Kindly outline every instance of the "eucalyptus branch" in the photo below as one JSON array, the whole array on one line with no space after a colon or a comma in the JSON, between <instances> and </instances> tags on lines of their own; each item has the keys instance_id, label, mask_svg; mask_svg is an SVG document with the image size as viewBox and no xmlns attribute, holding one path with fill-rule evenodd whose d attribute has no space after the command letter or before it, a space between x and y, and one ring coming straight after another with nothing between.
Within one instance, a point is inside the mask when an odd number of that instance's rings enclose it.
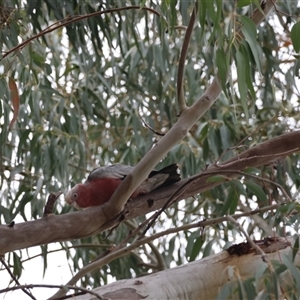
<instances>
[{"instance_id":1,"label":"eucalyptus branch","mask_svg":"<svg viewBox=\"0 0 300 300\"><path fill-rule=\"evenodd\" d=\"M85 19L104 14L112 13L121 11L134 9L141 10L145 10L150 12L160 17L161 15L157 10L143 6L144 7L138 6L125 6L127 7L114 8L105 10L83 15L74 16L70 16L66 18L56 22L52 24L37 34L29 38L23 42L4 53L0 61L2 60L10 54L18 50L20 50L26 46L31 42L36 39L58 29L62 27L64 27L72 23L80 21Z\"/></svg>"},{"instance_id":2,"label":"eucalyptus branch","mask_svg":"<svg viewBox=\"0 0 300 300\"><path fill-rule=\"evenodd\" d=\"M126 203L133 191L146 179L148 175L155 167L162 158L166 156L170 149L183 139L186 136L190 129L198 120L215 102L219 96L222 90L218 77L216 76L211 84L203 94L190 108L186 108L182 113L176 124L167 132L165 136L161 138L158 142L143 158L117 189L111 198L110 201L104 204L103 212L108 219L111 219L123 210ZM274 1L270 0L266 0L262 12L256 9L252 18L252 19L256 25L260 24L268 13L274 6Z\"/></svg>"},{"instance_id":3,"label":"eucalyptus branch","mask_svg":"<svg viewBox=\"0 0 300 300\"><path fill-rule=\"evenodd\" d=\"M29 221L15 224L12 228L6 225L0 225L0 253L4 254L11 251L54 242L65 241L90 236L116 226L120 221L120 216L125 220L129 220L145 214L161 209L179 187L189 184L188 189L184 188L181 193L177 193L173 201L179 201L203 192L213 188L236 176L236 172L241 171L249 167L260 167L264 165L268 165L274 158L282 157L283 153L289 153L299 151L300 147L300 131L296 131L286 133L261 143L217 165L215 164L207 167L202 173L180 181L168 187L156 190L148 194L140 196L127 203L124 211L120 214L112 215L110 219L104 214L105 205L71 213L59 215L55 215L37 220ZM208 180L213 174L212 172L226 176L223 181L216 181ZM45 230L51 231L51 236L44 234ZM196 176L199 179L193 180Z\"/></svg>"},{"instance_id":4,"label":"eucalyptus branch","mask_svg":"<svg viewBox=\"0 0 300 300\"><path fill-rule=\"evenodd\" d=\"M220 217L208 220L200 221L195 223L189 224L184 225L179 227L167 229L167 230L154 234L151 236L142 238L137 240L130 245L126 247L118 248L113 249L109 254L102 258L89 264L81 269L67 284L67 286L73 285L81 278L87 274L97 269L101 268L105 265L116 259L127 255L136 248L149 243L158 238L171 234L196 228L203 227L210 225L214 225L222 222L227 221L229 216ZM249 216L260 213L276 209L285 204L276 204L269 206L265 207L248 212L235 214L229 217L235 220L242 217ZM65 291L61 288L51 299L65 295Z\"/></svg>"},{"instance_id":5,"label":"eucalyptus branch","mask_svg":"<svg viewBox=\"0 0 300 300\"><path fill-rule=\"evenodd\" d=\"M149 222L143 234L145 234L147 230L151 227L159 216L164 210L172 205L175 200L189 188L191 184L197 180L202 177L206 177L216 175L229 174L233 174L245 176L249 177L266 182L274 185L280 189L285 196L287 200L291 202L290 198L284 189L281 185L269 179L260 177L256 175L250 174L236 170L229 170L231 169L221 170L223 169L213 171L208 169L208 170L196 175L189 179L176 190L165 203L162 208L153 215L148 220ZM287 155L291 151L284 151L286 152L279 153L275 156L276 155L261 155L260 158L270 157L274 158L275 157L281 157ZM232 178L224 177L224 182ZM258 156L255 158L259 158ZM218 165L215 166L218 167Z\"/></svg>"},{"instance_id":6,"label":"eucalyptus branch","mask_svg":"<svg viewBox=\"0 0 300 300\"><path fill-rule=\"evenodd\" d=\"M282 203L280 204L276 204L260 208L247 212L239 213L231 215L232 218L237 219L241 218L242 217L249 217L260 213L264 213L268 211L275 210L276 210L280 207L285 205L287 203ZM222 222L227 221L228 216L224 216L215 218L207 220L206 220L199 222L199 227L203 227L211 225L214 225Z\"/></svg>"},{"instance_id":7,"label":"eucalyptus branch","mask_svg":"<svg viewBox=\"0 0 300 300\"><path fill-rule=\"evenodd\" d=\"M275 186L280 189L286 198L289 202L293 202L292 201L285 190L281 185L276 182L272 180L255 175L239 171L235 171L227 170L226 173L229 173L241 175L246 177L250 177L254 179L260 180L260 181L269 183ZM219 175L222 174L222 170L221 172L211 172L211 174Z\"/></svg>"},{"instance_id":8,"label":"eucalyptus branch","mask_svg":"<svg viewBox=\"0 0 300 300\"><path fill-rule=\"evenodd\" d=\"M214 172L210 172L210 174L221 175L219 174L225 173L229 173L241 175L246 177L250 177L254 179L269 183L275 186L280 189L286 198L289 202L292 202L291 198L288 195L285 190L281 185L274 181L266 178L260 177L262 176L254 175L249 173L238 171L232 170L228 170L226 171Z\"/></svg>"},{"instance_id":9,"label":"eucalyptus branch","mask_svg":"<svg viewBox=\"0 0 300 300\"><path fill-rule=\"evenodd\" d=\"M177 80L177 96L179 109L179 113L182 113L186 108L186 104L184 96L183 85L183 80L185 64L186 57L187 53L195 22L198 9L198 3L196 0L191 16L188 26L186 30L184 39L181 51L178 67Z\"/></svg>"},{"instance_id":10,"label":"eucalyptus branch","mask_svg":"<svg viewBox=\"0 0 300 300\"><path fill-rule=\"evenodd\" d=\"M125 179L112 198L106 205L83 211L72 213L65 215L60 215L33 221L16 224L13 229L4 225L0 225L1 230L0 247L0 253L4 253L15 250L56 241L62 241L89 236L115 226L119 221L117 216L123 209L133 190L145 179L161 158L165 156L171 148L184 138L191 127L216 99L220 91L220 87L216 78L202 97L203 103L198 102L184 112L178 121L170 131L159 141L157 145L150 150L129 176ZM211 166L203 172L212 171L219 171L223 170L224 174L226 169L231 171L236 170L240 171L247 167L257 167L269 163L272 155L275 156L279 153L299 147L299 131L287 133L260 144L236 156L222 164L215 166ZM161 208L165 202L173 193L178 187L186 183L189 179L186 179L165 189L152 192L151 195L140 196L131 203L127 203L126 210L125 219L131 219L135 217ZM207 182L207 176L202 176L197 180L182 194L182 198L186 198L221 184L216 182ZM273 1L267 1L264 10L266 14L273 6ZM151 207L147 207L145 204L149 198L156 199ZM51 237L42 233L46 230L51 230L52 234ZM270 154L269 156L261 157L262 153L266 153ZM175 201L181 200L177 195ZM79 224L85 224L85 226L79 226Z\"/></svg>"},{"instance_id":11,"label":"eucalyptus branch","mask_svg":"<svg viewBox=\"0 0 300 300\"><path fill-rule=\"evenodd\" d=\"M191 224L185 225L179 227L173 228L154 234L154 235L137 240L130 245L117 250L114 250L106 256L101 259L94 262L82 268L67 284L67 286L75 284L77 281L88 273L101 268L105 265L112 261L116 259L127 255L136 248L148 243L154 240L163 236L168 235L172 233L176 233L183 230L187 230L199 227L199 222ZM55 299L62 296L66 293L64 289L60 289L51 299Z\"/></svg>"}]
</instances>

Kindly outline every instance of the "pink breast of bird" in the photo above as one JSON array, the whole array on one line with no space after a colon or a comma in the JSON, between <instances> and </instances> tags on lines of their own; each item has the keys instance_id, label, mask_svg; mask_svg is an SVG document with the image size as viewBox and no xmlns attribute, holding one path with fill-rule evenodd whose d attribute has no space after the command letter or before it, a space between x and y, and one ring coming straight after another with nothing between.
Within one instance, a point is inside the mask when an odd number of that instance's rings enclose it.
<instances>
[{"instance_id":1,"label":"pink breast of bird","mask_svg":"<svg viewBox=\"0 0 300 300\"><path fill-rule=\"evenodd\" d=\"M74 199L79 207L83 208L102 205L109 200L117 188L122 182L122 179L110 178L95 178L90 181L83 184L78 184L73 188L74 192L73 195ZM138 189L131 195L132 199L136 197L143 192Z\"/></svg>"}]
</instances>

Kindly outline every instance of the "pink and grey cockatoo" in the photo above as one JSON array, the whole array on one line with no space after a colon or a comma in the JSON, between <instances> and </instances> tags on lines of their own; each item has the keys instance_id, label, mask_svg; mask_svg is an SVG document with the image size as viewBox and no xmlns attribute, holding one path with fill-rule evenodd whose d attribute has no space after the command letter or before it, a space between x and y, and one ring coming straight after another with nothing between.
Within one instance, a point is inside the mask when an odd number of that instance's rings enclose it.
<instances>
[{"instance_id":1,"label":"pink and grey cockatoo","mask_svg":"<svg viewBox=\"0 0 300 300\"><path fill-rule=\"evenodd\" d=\"M117 188L122 182L123 179L132 171L134 167L121 164L115 164L110 166L100 167L93 170L89 175L85 183L76 185L66 194L65 199L67 203L76 207L83 208L102 205L109 200ZM148 177L133 193L130 198L134 198L142 194L146 194L158 188L172 184L180 180L180 176L177 171L178 168L176 164L172 164L158 171L154 170L150 173Z\"/></svg>"}]
</instances>

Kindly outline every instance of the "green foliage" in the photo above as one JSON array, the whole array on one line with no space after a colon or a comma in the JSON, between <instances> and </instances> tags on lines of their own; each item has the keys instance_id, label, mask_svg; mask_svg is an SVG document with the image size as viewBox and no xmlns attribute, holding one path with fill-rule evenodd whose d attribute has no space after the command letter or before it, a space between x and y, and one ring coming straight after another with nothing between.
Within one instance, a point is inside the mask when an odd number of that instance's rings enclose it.
<instances>
[{"instance_id":1,"label":"green foliage","mask_svg":"<svg viewBox=\"0 0 300 300\"><path fill-rule=\"evenodd\" d=\"M286 299L295 299L299 298L299 286L297 289L293 288L293 281L298 285L299 277L299 271L292 263L290 257L285 256L281 257L282 262L280 263L276 261L272 262L269 268L267 263L262 263L260 267L257 270L254 278L244 279L235 271L234 267L230 267L226 272L229 278L228 283L225 284L220 291L216 299L282 299L279 293L280 289L284 288Z\"/></svg>"},{"instance_id":2,"label":"green foliage","mask_svg":"<svg viewBox=\"0 0 300 300\"><path fill-rule=\"evenodd\" d=\"M188 26L194 1L85 1L77 0L55 1L29 1L25 8L22 1L14 0L8 18L0 24L1 55L54 23L75 15L82 15L125 6L142 4L159 12L159 16L143 9L132 9L109 12L69 24L33 40L25 46L1 59L0 72L0 190L0 224L9 224L13 219L25 221L42 217L46 197L51 192L66 191L75 184L82 181L95 166L116 163L135 165L160 138L154 131L166 133L177 120L176 85L177 68L185 31L179 25ZM293 16L299 15L299 4L295 1L278 1L278 10L284 13L272 16L257 29L250 17L252 9L259 7L258 1L198 1L198 17L188 49L183 86L187 105L193 105L217 73L222 81L223 93L218 100L190 131L187 137L170 152L160 165L177 162L184 178L204 170L207 165L225 160L258 143L299 127L299 100L297 94L297 75L299 71L299 61L290 58L299 50L299 24ZM207 256L231 244L240 233L230 224L226 222L206 228L205 233L198 231L183 232L159 239L154 246L158 253L143 246L127 257L112 262L100 271L82 279L83 286L95 286L108 283L108 276L119 279L142 275ZM199 219L209 219L243 211L241 202L251 209L287 200L278 187L246 175L174 205L163 214L149 234L168 228L188 224ZM123 224L107 238L102 234L76 241L61 243L61 247L74 246L76 251L66 251L72 270L76 271L125 238L131 228L129 224ZM254 169L246 171L278 183L285 189L292 200L297 200L299 185L299 154L289 156L275 168L267 166L259 170ZM255 280L240 280L225 286L220 293L228 298L233 295L250 299L259 290ZM299 222L297 217L285 218L297 205L289 209L278 210L276 214L257 215L269 226L276 226L280 232L282 225L289 225L289 231L297 230ZM10 130L9 125L14 115L8 83L9 77L13 78L19 88L20 104L18 118ZM242 226L258 240L264 233L263 229L247 220ZM275 296L271 290L276 288L276 280L265 271L257 277L264 279L269 289L265 294ZM10 260L14 265L14 274L21 276L22 260L15 252ZM287 259L283 265L291 271L295 285L299 288L298 272ZM61 199L54 213L66 213L71 210ZM41 248L45 272L47 272L47 246ZM209 178L210 182L226 181L222 175ZM146 218L142 217L133 221L135 227ZM286 27L291 28L292 49ZM84 244L101 246L76 247ZM4 1L0 1L1 6L10 6Z\"/></svg>"},{"instance_id":3,"label":"green foliage","mask_svg":"<svg viewBox=\"0 0 300 300\"><path fill-rule=\"evenodd\" d=\"M295 51L296 52L298 53L300 50L300 37L299 39L300 31L300 22L297 22L292 28L291 33L291 37Z\"/></svg>"}]
</instances>

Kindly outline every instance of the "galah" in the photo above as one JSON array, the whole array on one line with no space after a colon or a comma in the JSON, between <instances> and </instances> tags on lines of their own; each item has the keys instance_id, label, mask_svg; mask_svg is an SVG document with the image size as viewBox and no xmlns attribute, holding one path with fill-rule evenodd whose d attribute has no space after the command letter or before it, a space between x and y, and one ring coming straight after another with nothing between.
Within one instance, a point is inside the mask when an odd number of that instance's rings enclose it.
<instances>
[{"instance_id":1,"label":"galah","mask_svg":"<svg viewBox=\"0 0 300 300\"><path fill-rule=\"evenodd\" d=\"M100 167L93 170L89 175L86 181L82 184L78 184L68 191L65 197L67 203L78 208L84 208L102 205L109 200L117 188L122 182L122 180L135 168L131 166L120 164L116 164L108 166ZM158 188L172 184L180 180L180 176L177 171L178 168L176 164L172 164L158 171L154 170L150 173L148 177L133 193L130 198L134 198L142 194L146 194Z\"/></svg>"}]
</instances>

